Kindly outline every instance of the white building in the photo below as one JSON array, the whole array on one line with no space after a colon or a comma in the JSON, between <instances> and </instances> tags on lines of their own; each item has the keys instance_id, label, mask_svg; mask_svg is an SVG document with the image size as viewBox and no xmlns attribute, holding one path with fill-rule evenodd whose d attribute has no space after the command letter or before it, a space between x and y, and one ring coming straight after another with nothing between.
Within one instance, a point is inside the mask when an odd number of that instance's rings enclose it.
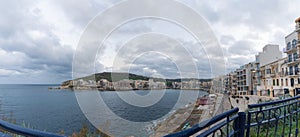
<instances>
[{"instance_id":1,"label":"white building","mask_svg":"<svg viewBox=\"0 0 300 137\"><path fill-rule=\"evenodd\" d=\"M258 55L256 55L256 59L257 58L260 65L261 66L263 66L270 63L282 58L282 53L279 49L279 45L269 44L268 44L263 47L263 51L258 53Z\"/></svg>"},{"instance_id":2,"label":"white building","mask_svg":"<svg viewBox=\"0 0 300 137\"><path fill-rule=\"evenodd\" d=\"M290 87L289 89L292 95L294 94L294 89L296 89L296 90L300 88L299 67L300 58L299 60L300 50L300 34L299 36L300 30L300 18L299 18L295 20L296 26L294 31L285 37L285 41L286 45L284 49L283 48L284 52L285 53L287 54L287 58L286 62L287 68L286 73L287 71L288 76L287 80Z\"/></svg>"},{"instance_id":3,"label":"white building","mask_svg":"<svg viewBox=\"0 0 300 137\"><path fill-rule=\"evenodd\" d=\"M256 55L256 59L257 65L255 77L256 78L255 81L256 91L259 92L266 90L266 88L264 82L261 78L263 77L263 73L266 73L261 71L260 71L262 66L266 66L266 65L276 61L280 59L282 59L282 53L279 49L279 45L269 44L268 44L263 47L263 51Z\"/></svg>"},{"instance_id":4,"label":"white building","mask_svg":"<svg viewBox=\"0 0 300 137\"><path fill-rule=\"evenodd\" d=\"M263 66L261 66L261 85L259 91L259 95L264 96L272 96L270 97L280 96L284 94L284 89L287 88L288 88L289 84L287 80L286 79L287 74L285 71L286 67L286 63L285 62L286 58L281 58L283 59L280 59L270 63Z\"/></svg>"}]
</instances>

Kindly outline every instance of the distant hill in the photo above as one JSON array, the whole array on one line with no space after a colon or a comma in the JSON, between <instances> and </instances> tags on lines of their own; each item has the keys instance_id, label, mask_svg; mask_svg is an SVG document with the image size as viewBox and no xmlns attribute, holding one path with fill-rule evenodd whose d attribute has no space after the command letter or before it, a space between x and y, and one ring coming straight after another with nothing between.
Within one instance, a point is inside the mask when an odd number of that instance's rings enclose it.
<instances>
[{"instance_id":1,"label":"distant hill","mask_svg":"<svg viewBox=\"0 0 300 137\"><path fill-rule=\"evenodd\" d=\"M144 76L130 73L118 72L105 72L101 73L98 73L87 76L80 78L74 79L76 80L80 79L87 80L94 80L99 81L101 79L106 79L111 82L113 81L117 81L125 79L136 80L149 80L151 78L155 80L153 81L164 81L164 80L160 78L156 78ZM210 80L212 79L202 79L188 78L185 78L181 79L165 79L166 82L177 82L193 80L198 80L202 82L212 81ZM113 76L113 80L112 78Z\"/></svg>"},{"instance_id":2,"label":"distant hill","mask_svg":"<svg viewBox=\"0 0 300 137\"><path fill-rule=\"evenodd\" d=\"M149 80L149 77L147 77L143 76L130 73L113 72L105 72L101 73L98 73L84 77L75 79L78 80L76 79L90 80L94 80L99 81L101 79L106 79L111 82L113 81L111 80L117 81L125 79L138 80Z\"/></svg>"}]
</instances>

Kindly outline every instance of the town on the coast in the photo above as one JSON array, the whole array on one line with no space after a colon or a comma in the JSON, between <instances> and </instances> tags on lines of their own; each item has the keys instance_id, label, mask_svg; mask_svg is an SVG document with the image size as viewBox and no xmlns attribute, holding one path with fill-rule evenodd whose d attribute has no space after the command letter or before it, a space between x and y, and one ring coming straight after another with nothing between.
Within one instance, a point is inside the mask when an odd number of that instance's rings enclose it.
<instances>
[{"instance_id":1,"label":"town on the coast","mask_svg":"<svg viewBox=\"0 0 300 137\"><path fill-rule=\"evenodd\" d=\"M198 90L209 91L211 87L211 79L170 79L152 78L133 74L127 73L118 73L108 72L105 72L96 74L93 75L88 77L71 80L63 82L59 88L63 89L70 88L80 90L85 90L96 89L102 91L128 90L150 90L173 89L179 89L194 90ZM97 76L101 77L102 78L97 78ZM116 76L116 79L112 78ZM106 75L107 77L104 76Z\"/></svg>"},{"instance_id":2,"label":"town on the coast","mask_svg":"<svg viewBox=\"0 0 300 137\"><path fill-rule=\"evenodd\" d=\"M300 92L300 74L299 70L300 56L300 18L295 20L296 26L294 31L289 34L284 38L286 44L282 52L279 48L279 45L273 44L268 44L263 47L262 51L257 54L254 61L243 65L228 74L216 77L211 82L211 88L209 91L210 94L198 98L196 102L178 110L175 112L165 120L157 125L154 130L155 130L153 137L163 136L170 133L179 132L188 129L201 122L203 122L215 116L223 113L233 108L239 108L239 112L246 112L249 110L248 105L284 99L288 96L297 96ZM271 111L279 109L276 103L277 107L271 108L264 108L267 110L260 110L267 115L274 115ZM200 135L201 130L193 135L195 136ZM279 125L280 129L285 126ZM286 116L281 113L282 118ZM268 118L264 122L268 123ZM270 129L267 127L262 127L265 129Z\"/></svg>"},{"instance_id":3,"label":"town on the coast","mask_svg":"<svg viewBox=\"0 0 300 137\"><path fill-rule=\"evenodd\" d=\"M279 49L279 45L273 44L269 44L264 46L262 51L257 54L254 61L243 65L231 72L225 75L214 78L212 82L213 83L212 90L214 92L222 91L226 91L234 95L255 95L264 96L277 97L281 96L285 94L289 94L293 96L300 93L300 74L299 70L300 56L300 18L295 20L295 30L289 34L284 38L286 44L282 51Z\"/></svg>"},{"instance_id":4,"label":"town on the coast","mask_svg":"<svg viewBox=\"0 0 300 137\"><path fill-rule=\"evenodd\" d=\"M65 89L63 88L84 89L94 89L110 91L111 90L129 90L152 89L190 89L203 90L212 93L226 92L232 95L255 95L262 96L277 97L288 94L293 96L300 93L300 74L299 70L300 56L300 18L295 20L295 30L289 34L284 39L286 44L282 51L277 44L268 44L263 47L262 52L256 53L254 62L250 62L241 66L235 70L225 75L219 76L212 79L188 79L178 80L153 78L131 74L106 72L97 74L88 77L66 81L58 88ZM116 81L110 78L116 75ZM109 76L104 77L101 75L109 75Z\"/></svg>"}]
</instances>

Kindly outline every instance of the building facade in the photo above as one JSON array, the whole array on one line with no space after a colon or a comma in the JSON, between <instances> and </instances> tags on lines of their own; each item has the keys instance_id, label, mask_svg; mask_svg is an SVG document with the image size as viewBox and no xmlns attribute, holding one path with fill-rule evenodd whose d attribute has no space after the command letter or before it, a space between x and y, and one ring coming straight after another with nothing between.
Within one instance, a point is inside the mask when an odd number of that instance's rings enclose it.
<instances>
[{"instance_id":1,"label":"building facade","mask_svg":"<svg viewBox=\"0 0 300 137\"><path fill-rule=\"evenodd\" d=\"M294 31L285 37L285 43L286 45L284 49L283 50L285 54L286 52L287 59L285 60L286 64L286 72L288 75L286 79L287 79L287 83L290 85L289 92L290 90L291 94L295 94L295 90L298 90L300 87L299 69L299 65L300 59L299 60L300 50L300 41L299 43L300 37L299 33L300 31L300 18L299 18L295 20L296 25Z\"/></svg>"}]
</instances>

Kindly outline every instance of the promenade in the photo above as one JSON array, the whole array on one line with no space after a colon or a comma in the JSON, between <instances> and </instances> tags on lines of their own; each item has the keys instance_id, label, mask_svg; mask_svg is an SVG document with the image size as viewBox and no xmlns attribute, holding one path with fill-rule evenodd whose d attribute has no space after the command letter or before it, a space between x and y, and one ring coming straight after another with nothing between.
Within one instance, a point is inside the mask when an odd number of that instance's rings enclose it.
<instances>
[{"instance_id":1,"label":"promenade","mask_svg":"<svg viewBox=\"0 0 300 137\"><path fill-rule=\"evenodd\" d=\"M196 105L195 103L188 106L184 108L182 108L176 111L169 117L164 121L159 124L158 125L155 129L155 133L150 136L155 137L159 137L167 135L172 133L181 131L185 129L186 128L187 129L197 124L205 121L210 119L214 116L221 114L231 109L231 108L235 108L238 107L240 112L244 112L247 108L249 104L256 104L260 102L258 101L264 101L262 102L273 100L274 98L259 96L252 95L238 96L234 98L225 94L216 94L215 93L216 97L210 99L211 102L205 105L201 105L197 106ZM194 135L195 136L196 136L200 134L200 132Z\"/></svg>"}]
</instances>

